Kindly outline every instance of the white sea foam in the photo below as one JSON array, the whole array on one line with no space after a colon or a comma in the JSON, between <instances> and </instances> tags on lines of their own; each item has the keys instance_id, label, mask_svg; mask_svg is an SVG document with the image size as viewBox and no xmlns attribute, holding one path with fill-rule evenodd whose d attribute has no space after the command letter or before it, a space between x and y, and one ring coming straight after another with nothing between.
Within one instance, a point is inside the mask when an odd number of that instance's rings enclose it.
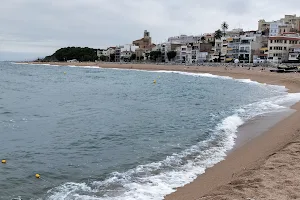
<instances>
[{"instance_id":1,"label":"white sea foam","mask_svg":"<svg viewBox=\"0 0 300 200\"><path fill-rule=\"evenodd\" d=\"M289 108L284 105L294 103L300 100L300 93L296 94L290 94L286 94L262 100L261 101L238 108L234 114L225 118L215 128L208 140L199 142L197 145L192 146L178 154L174 154L161 161L138 166L125 172L113 172L110 177L103 181L96 181L88 185L85 183L67 183L49 191L49 195L48 199L54 200L61 199L80 199L85 200L89 199L106 200L117 200L121 199L128 200L154 200L163 199L164 196L175 191L175 188L183 186L188 183L192 182L197 176L205 172L206 169L223 160L226 156L226 152L233 148L238 128L246 121L256 116L275 111L282 111ZM103 197L95 197L102 191L107 191ZM109 191L108 188L113 188L113 191Z\"/></svg>"},{"instance_id":2,"label":"white sea foam","mask_svg":"<svg viewBox=\"0 0 300 200\"><path fill-rule=\"evenodd\" d=\"M46 64L42 64L26 63L16 63L12 62L12 64L16 64L17 66L17 64L22 65L37 65L48 66L63 67L79 68L92 68L99 69L99 67L97 66L84 66L68 65L62 65Z\"/></svg>"}]
</instances>

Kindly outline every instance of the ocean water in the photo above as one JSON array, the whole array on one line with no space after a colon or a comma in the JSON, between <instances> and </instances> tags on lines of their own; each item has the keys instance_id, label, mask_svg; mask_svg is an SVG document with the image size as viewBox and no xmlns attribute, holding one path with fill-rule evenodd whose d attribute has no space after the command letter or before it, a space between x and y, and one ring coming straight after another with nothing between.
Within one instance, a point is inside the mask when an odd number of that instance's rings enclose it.
<instances>
[{"instance_id":1,"label":"ocean water","mask_svg":"<svg viewBox=\"0 0 300 200\"><path fill-rule=\"evenodd\" d=\"M279 112L289 109L290 105L300 99L299 94L287 94L285 87L264 85L248 80L236 80L226 77L220 77L207 74L197 74L163 71L159 72L109 69L90 67L36 65L27 65L2 62L0 66L0 159L7 159L7 164L0 165L0 199L11 199L15 198L53 200L158 200L193 180L207 168L224 159L227 151L233 148L238 127L254 117L272 112ZM35 178L36 173L41 175L40 179Z\"/></svg>"}]
</instances>

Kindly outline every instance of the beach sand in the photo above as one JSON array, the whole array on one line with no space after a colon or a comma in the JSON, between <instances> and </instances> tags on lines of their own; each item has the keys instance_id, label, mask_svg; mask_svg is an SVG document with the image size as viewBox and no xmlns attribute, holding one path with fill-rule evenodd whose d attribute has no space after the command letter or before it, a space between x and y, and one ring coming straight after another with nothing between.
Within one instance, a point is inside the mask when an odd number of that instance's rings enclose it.
<instances>
[{"instance_id":1,"label":"beach sand","mask_svg":"<svg viewBox=\"0 0 300 200\"><path fill-rule=\"evenodd\" d=\"M208 169L193 182L183 187L177 189L177 191L165 197L166 200L194 200L198 199L205 200L219 200L250 199L254 200L267 199L281 200L296 199L300 199L300 190L298 189L300 184L300 102L291 107L296 111L290 115L277 123L266 131L229 153L225 160ZM257 82L278 85L284 85L291 93L300 92L300 74L284 74L272 73L268 71L260 71L261 67L248 70L248 68L234 67L214 67L192 66L151 65L143 64L89 63L49 63L47 64L66 65L93 66L99 66L105 68L120 68L150 70L164 70L179 71L199 73L207 73L241 79L250 79Z\"/></svg>"}]
</instances>

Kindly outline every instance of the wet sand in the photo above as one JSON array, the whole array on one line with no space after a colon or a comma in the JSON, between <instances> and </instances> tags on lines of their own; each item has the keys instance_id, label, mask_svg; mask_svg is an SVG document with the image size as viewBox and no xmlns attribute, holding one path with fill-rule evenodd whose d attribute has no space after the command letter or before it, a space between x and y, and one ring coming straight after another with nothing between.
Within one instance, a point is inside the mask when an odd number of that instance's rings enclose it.
<instances>
[{"instance_id":1,"label":"wet sand","mask_svg":"<svg viewBox=\"0 0 300 200\"><path fill-rule=\"evenodd\" d=\"M295 110L292 114L280 121L263 133L254 138L249 139L247 143L237 148L228 155L225 160L208 169L193 182L183 187L177 189L177 191L165 197L166 200L192 200L197 199L206 200L210 199L214 200L253 199L272 199L276 200L295 199L300 199L300 192L299 188L300 178L300 102L291 107ZM250 79L257 82L278 85L282 85L289 89L289 92L300 92L300 74L278 74L259 70L262 68L253 68L253 70L248 70L248 68L234 67L225 68L221 67L185 66L157 65L149 65L105 63L49 63L47 64L66 65L93 66L99 66L105 68L118 68L150 70L162 70L181 71L199 73L207 73L241 79ZM252 130L243 130L250 132Z\"/></svg>"}]
</instances>

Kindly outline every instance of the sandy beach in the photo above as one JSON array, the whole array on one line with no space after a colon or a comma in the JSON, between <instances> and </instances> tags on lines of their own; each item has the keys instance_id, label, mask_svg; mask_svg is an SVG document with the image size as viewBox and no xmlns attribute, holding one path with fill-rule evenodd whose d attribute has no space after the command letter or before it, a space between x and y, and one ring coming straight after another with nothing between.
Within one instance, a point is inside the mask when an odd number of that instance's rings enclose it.
<instances>
[{"instance_id":1,"label":"sandy beach","mask_svg":"<svg viewBox=\"0 0 300 200\"><path fill-rule=\"evenodd\" d=\"M166 200L193 200L198 199L205 200L212 199L216 200L251 199L272 199L277 200L300 199L300 190L298 190L300 182L300 125L299 121L300 117L300 102L292 106L295 111L290 115L274 125L265 132L251 140L242 146L237 148L228 155L225 160L208 169L193 182L181 188L178 188L177 191L165 197ZM238 67L215 67L193 66L183 66L139 64L93 63L33 63L37 64L69 65L88 66L98 66L104 68L118 68L148 70L163 70L180 71L198 73L207 73L241 79L250 79L257 82L275 85L282 85L289 89L289 93L296 93L300 92L300 73L281 74L272 73L267 70L262 71L260 67L251 69Z\"/></svg>"}]
</instances>

